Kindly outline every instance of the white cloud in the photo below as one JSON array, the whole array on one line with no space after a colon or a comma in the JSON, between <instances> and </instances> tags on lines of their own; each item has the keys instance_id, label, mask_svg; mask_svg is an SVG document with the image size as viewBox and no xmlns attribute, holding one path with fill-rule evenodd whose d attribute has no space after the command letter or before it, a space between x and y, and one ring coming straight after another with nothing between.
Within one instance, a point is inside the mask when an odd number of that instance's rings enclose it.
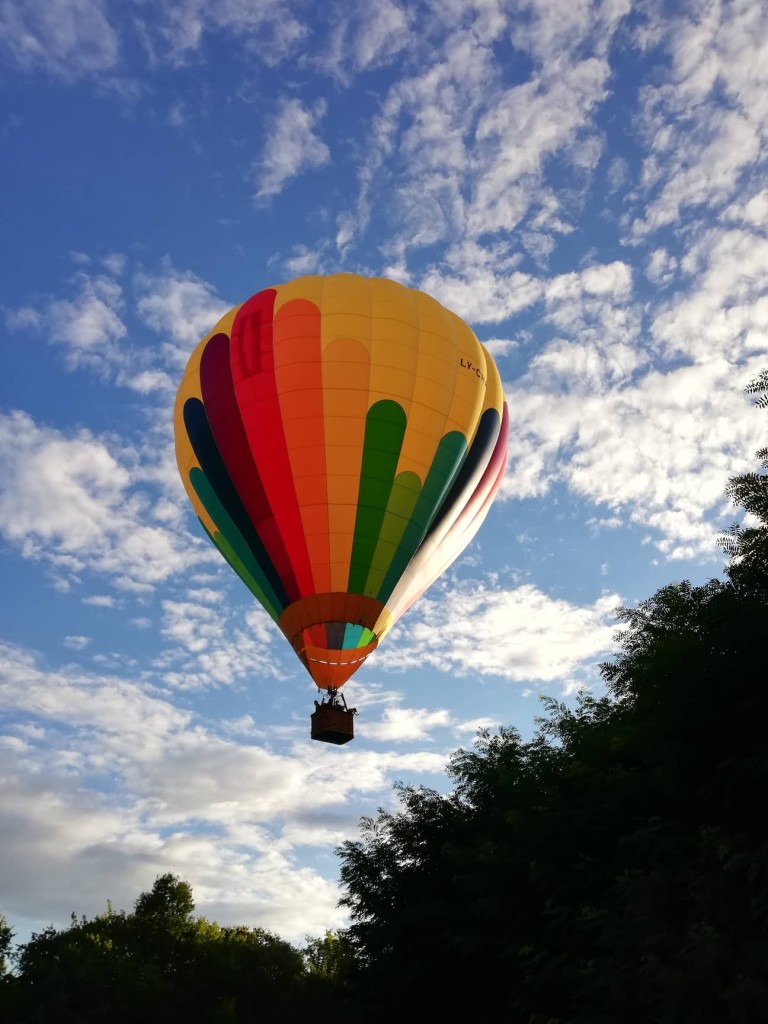
<instances>
[{"instance_id":1,"label":"white cloud","mask_svg":"<svg viewBox=\"0 0 768 1024\"><path fill-rule=\"evenodd\" d=\"M220 298L214 287L189 271L184 272L175 270L166 260L159 273L140 271L135 276L134 282L138 295L135 309L144 323L164 338L162 349L170 368L176 371L185 365L191 350L204 335L208 333L233 304Z\"/></svg>"},{"instance_id":2,"label":"white cloud","mask_svg":"<svg viewBox=\"0 0 768 1024\"><path fill-rule=\"evenodd\" d=\"M453 726L454 733L459 737L464 737L468 734L475 735L482 729L492 729L504 724L503 716L494 717L488 716L481 716L458 723ZM525 696L530 695L531 691L522 691L520 695Z\"/></svg>"},{"instance_id":3,"label":"white cloud","mask_svg":"<svg viewBox=\"0 0 768 1024\"><path fill-rule=\"evenodd\" d=\"M26 558L43 559L69 575L87 570L142 585L154 585L201 560L201 541L152 521L147 493L137 486L133 474L137 454L82 430L70 436L35 423L27 414L17 412L0 416L0 463L4 490L0 491L0 531Z\"/></svg>"},{"instance_id":4,"label":"white cloud","mask_svg":"<svg viewBox=\"0 0 768 1024\"><path fill-rule=\"evenodd\" d=\"M317 251L300 244L294 247L293 254L281 262L289 278L296 277L304 275L323 272L323 262L324 258L321 251Z\"/></svg>"},{"instance_id":5,"label":"white cloud","mask_svg":"<svg viewBox=\"0 0 768 1024\"><path fill-rule=\"evenodd\" d=\"M472 323L499 323L537 303L544 295L543 283L531 275L516 269L517 260L504 255L494 246L483 247L471 241L449 249L447 263L461 269L457 271L448 271L435 267L428 270L419 281L419 288L431 295L447 307Z\"/></svg>"},{"instance_id":6,"label":"white cloud","mask_svg":"<svg viewBox=\"0 0 768 1024\"><path fill-rule=\"evenodd\" d=\"M494 66L491 44L503 25L496 25L491 36L479 31L482 15L475 6L467 11L468 25L461 25L463 12L455 11L446 36L444 26L440 26L441 46L426 45L417 66L423 68L419 74L398 79L381 102L381 113L373 119L364 158L359 171L360 190L354 208L339 216L337 244L342 250L367 227L373 214L386 210L389 259L396 263L409 247L432 244L450 237L460 237L463 231L465 200L462 194L471 159L472 133L479 111L497 98L499 73ZM371 208L374 193L376 209Z\"/></svg>"},{"instance_id":7,"label":"white cloud","mask_svg":"<svg viewBox=\"0 0 768 1024\"><path fill-rule=\"evenodd\" d=\"M679 225L682 216L696 206L715 207L733 198L745 174L753 174L757 164L763 164L768 131L768 13L763 5L747 0L727 2L694 3L677 12L651 42L669 51L671 66L667 80L640 90L649 152L643 168L640 191L644 198L643 211L631 225L635 240L666 225Z\"/></svg>"},{"instance_id":8,"label":"white cloud","mask_svg":"<svg viewBox=\"0 0 768 1024\"><path fill-rule=\"evenodd\" d=\"M720 359L700 365L679 367L666 373L648 372L635 383L601 391L582 390L576 377L566 393L549 391L529 377L508 393L511 415L510 442L510 467L504 485L505 495L523 497L544 493L554 479L564 480L573 492L628 518L630 522L653 527L658 533L657 545L668 557L720 557L714 539L719 530L724 488L729 476L750 467L752 453L759 444L762 428L750 411L732 367Z\"/></svg>"},{"instance_id":9,"label":"white cloud","mask_svg":"<svg viewBox=\"0 0 768 1024\"><path fill-rule=\"evenodd\" d=\"M163 615L161 633L174 644L155 660L155 668L160 672L165 683L181 691L241 684L256 674L265 679L303 675L304 670L265 611L254 603L242 615L238 606L232 612L218 601L212 606L197 600L177 601L166 599L161 602ZM232 586L239 587L239 582L232 580Z\"/></svg>"},{"instance_id":10,"label":"white cloud","mask_svg":"<svg viewBox=\"0 0 768 1024\"><path fill-rule=\"evenodd\" d=\"M89 367L103 374L124 361L120 343L128 331L120 315L124 305L121 288L115 280L103 275L90 276L80 272L74 280L74 295L70 298L47 298L38 309L25 307L12 312L8 318L11 327L34 329L45 334L47 339L63 347L68 368Z\"/></svg>"},{"instance_id":11,"label":"white cloud","mask_svg":"<svg viewBox=\"0 0 768 1024\"><path fill-rule=\"evenodd\" d=\"M107 4L101 0L15 0L0 5L0 54L4 53L7 60L24 70L41 69L65 79L73 79L87 74L108 71L118 62L118 36L107 15Z\"/></svg>"},{"instance_id":12,"label":"white cloud","mask_svg":"<svg viewBox=\"0 0 768 1024\"><path fill-rule=\"evenodd\" d=\"M673 280L675 272L678 266L678 260L663 248L658 248L651 253L647 261L646 271L646 275L651 282L658 284L666 284Z\"/></svg>"},{"instance_id":13,"label":"white cloud","mask_svg":"<svg viewBox=\"0 0 768 1024\"><path fill-rule=\"evenodd\" d=\"M166 257L156 273L141 269L133 275L133 309L142 323L161 336L161 344L146 344L134 328L130 333L126 323L128 310L123 287L116 278L126 273L127 259L119 254L113 254L101 261L115 277L79 272L65 287L63 295L46 297L37 307L25 306L6 312L6 322L13 330L32 330L64 349L67 369L87 368L139 394L171 392L177 387L180 370L185 364L191 349L232 305L219 297L214 287L189 271L177 271Z\"/></svg>"},{"instance_id":14,"label":"white cloud","mask_svg":"<svg viewBox=\"0 0 768 1024\"><path fill-rule=\"evenodd\" d=\"M605 3L582 0L523 0L514 6L521 16L511 23L511 37L517 47L538 59L542 64L580 49L588 38L600 55L606 55L612 36L619 22L631 9L630 0L615 0Z\"/></svg>"},{"instance_id":15,"label":"white cloud","mask_svg":"<svg viewBox=\"0 0 768 1024\"><path fill-rule=\"evenodd\" d=\"M325 113L325 104L316 104L314 111L303 107L300 101L294 98L281 101L276 115L269 125L267 138L261 158L255 168L258 188L255 199L268 200L279 194L287 181L305 171L328 163L330 156L329 148L316 133L316 128Z\"/></svg>"},{"instance_id":16,"label":"white cloud","mask_svg":"<svg viewBox=\"0 0 768 1024\"><path fill-rule=\"evenodd\" d=\"M452 722L450 711L444 709L430 710L426 708L413 708L396 706L385 708L380 722L366 722L365 731L367 737L384 742L398 742L426 739L432 729L450 726Z\"/></svg>"},{"instance_id":17,"label":"white cloud","mask_svg":"<svg viewBox=\"0 0 768 1024\"><path fill-rule=\"evenodd\" d=\"M117 602L113 596L109 595L91 595L86 597L82 598L82 603L86 605L97 607L104 607L111 608L116 607Z\"/></svg>"},{"instance_id":18,"label":"white cloud","mask_svg":"<svg viewBox=\"0 0 768 1024\"><path fill-rule=\"evenodd\" d=\"M720 557L713 539L722 527L723 491L729 476L749 468L762 430L741 393L744 383L760 369L768 352L768 245L763 228L721 227L697 232L679 261L663 248L652 252L648 275L662 281L673 273L680 287L668 296L663 292L643 308L634 291L630 270L623 262L591 267L542 282L546 310L536 333L549 324L558 334L540 347L524 376L506 387L511 416L509 469L501 493L506 496L529 497L543 494L556 479L607 510L594 517L597 522L620 516L626 522L653 528L655 544L670 557Z\"/></svg>"},{"instance_id":19,"label":"white cloud","mask_svg":"<svg viewBox=\"0 0 768 1024\"><path fill-rule=\"evenodd\" d=\"M759 231L736 228L707 230L690 246L681 262L681 271L691 282L690 290L679 292L656 311L652 326L653 337L657 348L667 358L682 357L699 361L720 358L737 363L751 356L768 354L768 238L763 224Z\"/></svg>"},{"instance_id":20,"label":"white cloud","mask_svg":"<svg viewBox=\"0 0 768 1024\"><path fill-rule=\"evenodd\" d=\"M433 9L423 49L414 39L411 54L418 53L419 74L399 78L381 102L381 113L372 122L369 142L359 176L360 188L356 204L338 218L337 246L344 250L374 223L387 231L386 257L396 264L407 251L452 241L458 260L448 253L433 275L452 280L464 276L462 245L502 231L505 244L514 245L507 235L518 227L523 246L540 263L546 263L558 236L573 230L567 206L578 207L580 194L601 154L602 137L592 120L607 94L610 69L607 56L614 33L629 5L624 1L610 4L530 4L507 24L508 12L501 4L445 4ZM524 80L508 86L493 48L507 29L534 61ZM549 162L555 158L560 162L557 191L546 184ZM440 47L430 43L434 36L442 39Z\"/></svg>"},{"instance_id":21,"label":"white cloud","mask_svg":"<svg viewBox=\"0 0 768 1024\"><path fill-rule=\"evenodd\" d=\"M143 395L159 392L174 393L179 383L169 374L160 370L146 370L133 374L126 374L121 377L121 383L131 390Z\"/></svg>"},{"instance_id":22,"label":"white cloud","mask_svg":"<svg viewBox=\"0 0 768 1024\"><path fill-rule=\"evenodd\" d=\"M521 222L534 200L547 158L572 146L578 140L580 131L588 126L593 109L605 98L609 69L607 61L589 58L569 66L560 66L557 75L535 79L507 90L479 120L476 130L480 165L473 184L473 198L468 213L468 230L473 238L492 232L512 230Z\"/></svg>"},{"instance_id":23,"label":"white cloud","mask_svg":"<svg viewBox=\"0 0 768 1024\"><path fill-rule=\"evenodd\" d=\"M504 338L494 338L492 339L485 339L482 343L494 359L505 357L517 348L520 343L516 340Z\"/></svg>"},{"instance_id":24,"label":"white cloud","mask_svg":"<svg viewBox=\"0 0 768 1024\"><path fill-rule=\"evenodd\" d=\"M488 580L481 583L469 581L456 583L433 597L425 596L397 627L397 642L384 652L377 652L375 665L386 669L405 670L426 665L461 676L476 675L494 675L513 681L563 680L581 667L587 667L611 650L615 626L614 611L620 602L617 594L603 595L591 605L581 606L548 596L531 584L508 589L494 588Z\"/></svg>"},{"instance_id":25,"label":"white cloud","mask_svg":"<svg viewBox=\"0 0 768 1024\"><path fill-rule=\"evenodd\" d=\"M79 635L69 635L64 637L62 643L67 647L73 650L82 650L88 646L92 641L91 637Z\"/></svg>"},{"instance_id":26,"label":"white cloud","mask_svg":"<svg viewBox=\"0 0 768 1024\"><path fill-rule=\"evenodd\" d=\"M104 277L91 279L83 278L81 294L74 302L60 300L52 302L47 311L47 320L51 333L51 339L67 346L71 359L76 366L81 359L86 360L91 352L108 347L126 334L126 328L117 313L122 304L121 288L112 280Z\"/></svg>"},{"instance_id":27,"label":"white cloud","mask_svg":"<svg viewBox=\"0 0 768 1024\"><path fill-rule=\"evenodd\" d=\"M339 5L331 22L330 39L327 48L313 63L346 84L351 80L351 70L360 71L385 64L404 49L413 45L413 38L409 29L415 14L392 0L360 0L353 6Z\"/></svg>"},{"instance_id":28,"label":"white cloud","mask_svg":"<svg viewBox=\"0 0 768 1024\"><path fill-rule=\"evenodd\" d=\"M73 667L58 671L44 670L28 652L4 645L0 653L0 710L13 713L19 726L0 746L4 784L0 797L0 822L5 840L0 849L0 901L7 913L64 924L72 908L89 915L102 910L108 898L125 907L163 871L179 873L193 884L199 911L224 922L267 927L294 941L344 923L334 882L299 863L297 849L315 845L321 849L356 834L359 809L349 803L355 794L387 796L396 772L441 772L447 758L444 753L333 750L344 765L331 786L317 786L317 779L328 771L328 750L305 739L287 756L217 736L186 712L151 694L147 685L116 676L98 675ZM240 722L236 731L252 733L249 722Z\"/></svg>"},{"instance_id":29,"label":"white cloud","mask_svg":"<svg viewBox=\"0 0 768 1024\"><path fill-rule=\"evenodd\" d=\"M764 228L768 221L768 190L763 190L742 201L738 201L730 205L723 213L723 220L745 224L755 228Z\"/></svg>"},{"instance_id":30,"label":"white cloud","mask_svg":"<svg viewBox=\"0 0 768 1024\"><path fill-rule=\"evenodd\" d=\"M246 0L222 0L214 4L201 0L180 0L172 5L163 5L159 33L163 43L155 43L155 53L178 64L204 48L207 33L226 32L251 55L267 65L275 65L294 52L297 46L308 34L307 25L291 10L295 5L288 0L260 0L259 4Z\"/></svg>"}]
</instances>

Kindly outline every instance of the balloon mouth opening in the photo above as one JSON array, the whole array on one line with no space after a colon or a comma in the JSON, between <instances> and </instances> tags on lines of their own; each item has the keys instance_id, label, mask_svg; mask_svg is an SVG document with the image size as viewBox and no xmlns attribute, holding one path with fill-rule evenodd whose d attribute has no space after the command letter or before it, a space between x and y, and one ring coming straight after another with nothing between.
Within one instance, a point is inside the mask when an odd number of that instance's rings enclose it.
<instances>
[{"instance_id":1,"label":"balloon mouth opening","mask_svg":"<svg viewBox=\"0 0 768 1024\"><path fill-rule=\"evenodd\" d=\"M307 669L317 686L322 689L334 689L342 685L355 673L378 645L378 639L370 630L353 623L324 623L311 626L301 631L291 641L297 655Z\"/></svg>"},{"instance_id":2,"label":"balloon mouth opening","mask_svg":"<svg viewBox=\"0 0 768 1024\"><path fill-rule=\"evenodd\" d=\"M376 630L385 608L381 602L368 596L349 593L336 592L304 596L290 605L281 614L279 626L319 689L336 689L349 679L378 645L379 635Z\"/></svg>"}]
</instances>

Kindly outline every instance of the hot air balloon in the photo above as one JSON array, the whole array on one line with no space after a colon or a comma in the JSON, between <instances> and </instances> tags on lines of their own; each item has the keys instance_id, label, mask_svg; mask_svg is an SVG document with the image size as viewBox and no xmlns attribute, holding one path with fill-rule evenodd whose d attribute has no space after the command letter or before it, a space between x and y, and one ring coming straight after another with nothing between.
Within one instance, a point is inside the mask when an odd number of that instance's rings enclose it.
<instances>
[{"instance_id":1,"label":"hot air balloon","mask_svg":"<svg viewBox=\"0 0 768 1024\"><path fill-rule=\"evenodd\" d=\"M318 688L326 693L312 716L312 738L342 744L353 737L353 715L338 691L373 652L398 619L463 550L479 528L500 485L506 461L508 413L496 365L470 328L456 315L425 294L389 280L340 274L302 277L261 291L225 314L192 353L177 395L175 413L176 458L184 487L208 537L278 625Z\"/></svg>"}]
</instances>

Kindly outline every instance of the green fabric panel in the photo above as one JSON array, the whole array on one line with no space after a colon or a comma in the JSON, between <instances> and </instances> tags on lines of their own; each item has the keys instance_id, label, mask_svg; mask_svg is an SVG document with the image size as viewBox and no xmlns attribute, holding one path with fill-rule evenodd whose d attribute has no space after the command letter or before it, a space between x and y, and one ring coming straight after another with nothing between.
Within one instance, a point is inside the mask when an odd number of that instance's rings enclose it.
<instances>
[{"instance_id":1,"label":"green fabric panel","mask_svg":"<svg viewBox=\"0 0 768 1024\"><path fill-rule=\"evenodd\" d=\"M409 471L400 474L395 478L366 583L365 594L372 596L376 595L396 554L404 533L411 519L421 492L421 481L416 473Z\"/></svg>"},{"instance_id":2,"label":"green fabric panel","mask_svg":"<svg viewBox=\"0 0 768 1024\"><path fill-rule=\"evenodd\" d=\"M391 400L383 400L374 404L367 414L355 526L347 590L351 593L366 593L365 587L392 489L406 426L405 412L399 404Z\"/></svg>"},{"instance_id":3,"label":"green fabric panel","mask_svg":"<svg viewBox=\"0 0 768 1024\"><path fill-rule=\"evenodd\" d=\"M375 638L375 634L368 628L364 628L361 636L356 646L359 648L366 646L372 642Z\"/></svg>"},{"instance_id":4,"label":"green fabric panel","mask_svg":"<svg viewBox=\"0 0 768 1024\"><path fill-rule=\"evenodd\" d=\"M217 527L220 541L211 538L227 560L273 617L277 619L284 606L277 598L272 587L240 532L216 495L201 469L193 468L190 472L190 481L202 504ZM242 570L238 569L232 559L233 557ZM232 558L225 553L225 547L230 553ZM210 532L206 530L210 538Z\"/></svg>"},{"instance_id":5,"label":"green fabric panel","mask_svg":"<svg viewBox=\"0 0 768 1024\"><path fill-rule=\"evenodd\" d=\"M467 442L463 432L453 431L445 435L440 442L412 515L397 552L375 597L385 604L423 539L431 522L463 462L467 452Z\"/></svg>"}]
</instances>

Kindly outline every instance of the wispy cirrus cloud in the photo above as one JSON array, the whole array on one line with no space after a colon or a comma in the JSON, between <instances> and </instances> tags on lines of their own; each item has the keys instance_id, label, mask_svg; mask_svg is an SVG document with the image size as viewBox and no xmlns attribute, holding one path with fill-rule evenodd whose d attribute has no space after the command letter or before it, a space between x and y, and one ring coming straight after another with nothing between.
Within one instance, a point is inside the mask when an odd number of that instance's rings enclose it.
<instances>
[{"instance_id":1,"label":"wispy cirrus cloud","mask_svg":"<svg viewBox=\"0 0 768 1024\"><path fill-rule=\"evenodd\" d=\"M141 321L163 339L162 354L164 358L162 369L177 373L179 368L184 366L194 345L211 330L220 318L234 304L221 298L213 285L190 271L178 270L166 259L157 271L141 269L135 273L133 283L136 295L136 312Z\"/></svg>"},{"instance_id":2,"label":"wispy cirrus cloud","mask_svg":"<svg viewBox=\"0 0 768 1024\"><path fill-rule=\"evenodd\" d=\"M325 103L316 103L313 108L304 107L299 99L282 99L274 117L268 125L266 142L261 156L254 167L257 189L255 196L256 201L268 201L280 193L288 181L306 170L327 164L331 158L329 148L317 133L317 128L325 113Z\"/></svg>"},{"instance_id":3,"label":"wispy cirrus cloud","mask_svg":"<svg viewBox=\"0 0 768 1024\"><path fill-rule=\"evenodd\" d=\"M64 354L65 367L70 370L86 369L111 382L144 395L173 391L193 347L233 304L219 297L215 287L189 270L179 270L165 257L155 269L130 267L126 256L112 253L100 261L106 273L83 269L64 283L58 293L42 296L36 302L5 311L6 324L15 332L29 332L58 347ZM77 265L88 269L93 261L86 253L71 254ZM147 344L146 330L159 336L159 343Z\"/></svg>"},{"instance_id":4,"label":"wispy cirrus cloud","mask_svg":"<svg viewBox=\"0 0 768 1024\"><path fill-rule=\"evenodd\" d=\"M115 67L119 59L119 36L109 13L109 4L104 0L68 0L58 3L51 3L44 0L19 0L12 3L3 3L0 7L0 55L17 67L26 70L40 69L65 79L72 79L85 75L108 71Z\"/></svg>"},{"instance_id":5,"label":"wispy cirrus cloud","mask_svg":"<svg viewBox=\"0 0 768 1024\"><path fill-rule=\"evenodd\" d=\"M689 2L674 13L669 23L658 20L650 6L636 34L642 46L666 53L670 72L658 83L644 86L640 93L644 135L648 149L642 169L639 192L643 199L643 210L631 223L631 236L636 241L668 225L680 227L682 214L688 215L696 208L715 208L732 199L745 180L761 180L768 136L768 15L764 6L747 0L732 2Z\"/></svg>"},{"instance_id":6,"label":"wispy cirrus cloud","mask_svg":"<svg viewBox=\"0 0 768 1024\"><path fill-rule=\"evenodd\" d=\"M181 0L181 2L162 8L159 24L152 21L150 31L154 59L169 59L172 63L179 64L204 51L208 37L221 33L228 35L230 44L240 45L247 52L268 66L276 65L298 50L309 33L298 3L288 0L262 0L257 4L244 0L228 0L224 3L210 4L203 0Z\"/></svg>"},{"instance_id":7,"label":"wispy cirrus cloud","mask_svg":"<svg viewBox=\"0 0 768 1024\"><path fill-rule=\"evenodd\" d=\"M63 349L68 369L86 367L105 375L124 362L125 357L121 345L127 334L126 324L121 317L125 305L122 286L113 278L104 274L91 275L81 272L72 280L67 297L48 297L36 306L26 306L10 311L5 319L12 329L33 329Z\"/></svg>"},{"instance_id":8,"label":"wispy cirrus cloud","mask_svg":"<svg viewBox=\"0 0 768 1024\"><path fill-rule=\"evenodd\" d=\"M335 77L345 84L349 83L355 72L386 64L402 51L412 46L411 26L415 16L412 10L392 0L363 0L352 7L342 3L335 5L334 16L330 21L329 39L325 47L314 58L312 63Z\"/></svg>"},{"instance_id":9,"label":"wispy cirrus cloud","mask_svg":"<svg viewBox=\"0 0 768 1024\"><path fill-rule=\"evenodd\" d=\"M429 25L424 38L440 33L443 41L440 48L426 46L420 56L420 72L399 79L381 101L381 112L371 125L370 144L360 167L358 204L340 217L337 241L342 250L382 220L369 196L384 193L389 241L387 252L392 259L449 241L454 248L432 272L462 277L464 244L518 230L523 247L538 260L546 260L557 236L573 231L571 208L584 190L602 151L601 133L593 120L607 94L611 70L607 55L613 38L629 4L530 4L515 18L498 3L444 7ZM520 64L509 83L492 50L507 34L516 46ZM548 166L557 160L557 176L549 177ZM515 251L506 238L507 252Z\"/></svg>"}]
</instances>

